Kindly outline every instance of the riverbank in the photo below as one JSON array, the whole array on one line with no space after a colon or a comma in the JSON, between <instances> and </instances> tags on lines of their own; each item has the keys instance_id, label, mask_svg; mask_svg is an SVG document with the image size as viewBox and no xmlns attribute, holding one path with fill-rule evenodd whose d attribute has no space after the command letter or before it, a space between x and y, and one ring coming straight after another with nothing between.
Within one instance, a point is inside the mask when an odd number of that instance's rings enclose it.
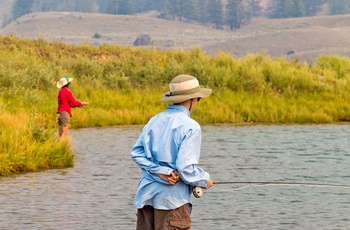
<instances>
[{"instance_id":1,"label":"riverbank","mask_svg":"<svg viewBox=\"0 0 350 230\"><path fill-rule=\"evenodd\" d=\"M148 49L113 46L94 47L87 45L76 46L59 43L50 43L43 40L27 40L9 36L0 38L0 45L2 52L0 56L0 105L2 130L0 135L2 144L0 158L0 176L20 172L34 171L55 167L71 167L74 163L74 155L68 142L58 142L57 137L56 112L58 91L56 84L60 77L67 75L75 79L70 88L77 100L88 101L89 105L81 109L73 109L72 128L138 124L145 124L150 117L165 109L166 105L158 100L168 89L168 83L176 75L186 73L196 76L202 85L213 89L212 96L202 101L191 116L201 124L226 123L323 123L345 122L350 121L350 78L349 73L350 59L336 56L322 56L314 63L301 63L297 60L287 61L282 58L273 58L265 54L249 55L244 58L236 59L224 52L212 57L197 49L190 51L160 51L156 49Z\"/></svg>"}]
</instances>

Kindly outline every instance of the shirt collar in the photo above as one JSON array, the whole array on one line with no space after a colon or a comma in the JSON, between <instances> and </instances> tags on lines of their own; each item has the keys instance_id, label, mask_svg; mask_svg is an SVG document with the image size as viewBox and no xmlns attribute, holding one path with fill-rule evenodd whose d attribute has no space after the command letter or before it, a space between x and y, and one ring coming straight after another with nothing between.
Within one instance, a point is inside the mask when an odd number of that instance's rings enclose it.
<instances>
[{"instance_id":1,"label":"shirt collar","mask_svg":"<svg viewBox=\"0 0 350 230\"><path fill-rule=\"evenodd\" d=\"M190 111L185 107L181 105L167 105L169 106L165 109L168 111L176 111L174 110L180 111L186 113L190 118Z\"/></svg>"}]
</instances>

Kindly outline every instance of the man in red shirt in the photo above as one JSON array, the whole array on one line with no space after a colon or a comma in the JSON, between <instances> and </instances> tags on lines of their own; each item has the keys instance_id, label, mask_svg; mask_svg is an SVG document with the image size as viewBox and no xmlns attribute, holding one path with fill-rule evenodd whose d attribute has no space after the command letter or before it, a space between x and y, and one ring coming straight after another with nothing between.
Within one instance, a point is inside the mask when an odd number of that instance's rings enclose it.
<instances>
[{"instance_id":1,"label":"man in red shirt","mask_svg":"<svg viewBox=\"0 0 350 230\"><path fill-rule=\"evenodd\" d=\"M60 90L58 94L58 108L57 112L58 116L59 132L59 139L62 140L68 133L68 127L70 123L70 117L72 116L71 109L72 108L77 107L81 107L89 104L86 102L80 102L75 99L72 94L68 89L70 82L74 79L67 76L66 76L62 78L57 82L57 86Z\"/></svg>"}]
</instances>

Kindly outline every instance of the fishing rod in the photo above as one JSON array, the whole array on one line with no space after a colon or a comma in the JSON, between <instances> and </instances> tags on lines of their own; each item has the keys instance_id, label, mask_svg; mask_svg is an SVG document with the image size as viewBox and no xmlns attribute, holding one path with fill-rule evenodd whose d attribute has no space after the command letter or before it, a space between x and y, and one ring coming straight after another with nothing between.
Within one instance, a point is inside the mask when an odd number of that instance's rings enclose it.
<instances>
[{"instance_id":1,"label":"fishing rod","mask_svg":"<svg viewBox=\"0 0 350 230\"><path fill-rule=\"evenodd\" d=\"M264 181L256 182L258 181L246 182L240 182L234 181L236 182L230 181L223 181L219 182L213 182L213 184L223 185L226 184L245 184L249 186L300 186L319 187L334 187L350 189L350 185L329 184L318 183L290 182L272 182ZM194 196L197 198L201 198L203 195L203 191L202 187L195 186L192 191Z\"/></svg>"}]
</instances>

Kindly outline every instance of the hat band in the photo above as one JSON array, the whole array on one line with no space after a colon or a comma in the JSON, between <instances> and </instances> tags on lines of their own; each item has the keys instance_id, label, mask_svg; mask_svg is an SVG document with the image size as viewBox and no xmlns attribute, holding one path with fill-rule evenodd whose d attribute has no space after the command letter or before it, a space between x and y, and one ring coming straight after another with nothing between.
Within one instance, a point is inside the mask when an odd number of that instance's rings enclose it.
<instances>
[{"instance_id":1,"label":"hat band","mask_svg":"<svg viewBox=\"0 0 350 230\"><path fill-rule=\"evenodd\" d=\"M169 97L170 96L183 95L187 95L201 91L200 90L200 86L198 86L196 87L188 90L184 90L175 92L171 92L165 95L165 96Z\"/></svg>"}]
</instances>

